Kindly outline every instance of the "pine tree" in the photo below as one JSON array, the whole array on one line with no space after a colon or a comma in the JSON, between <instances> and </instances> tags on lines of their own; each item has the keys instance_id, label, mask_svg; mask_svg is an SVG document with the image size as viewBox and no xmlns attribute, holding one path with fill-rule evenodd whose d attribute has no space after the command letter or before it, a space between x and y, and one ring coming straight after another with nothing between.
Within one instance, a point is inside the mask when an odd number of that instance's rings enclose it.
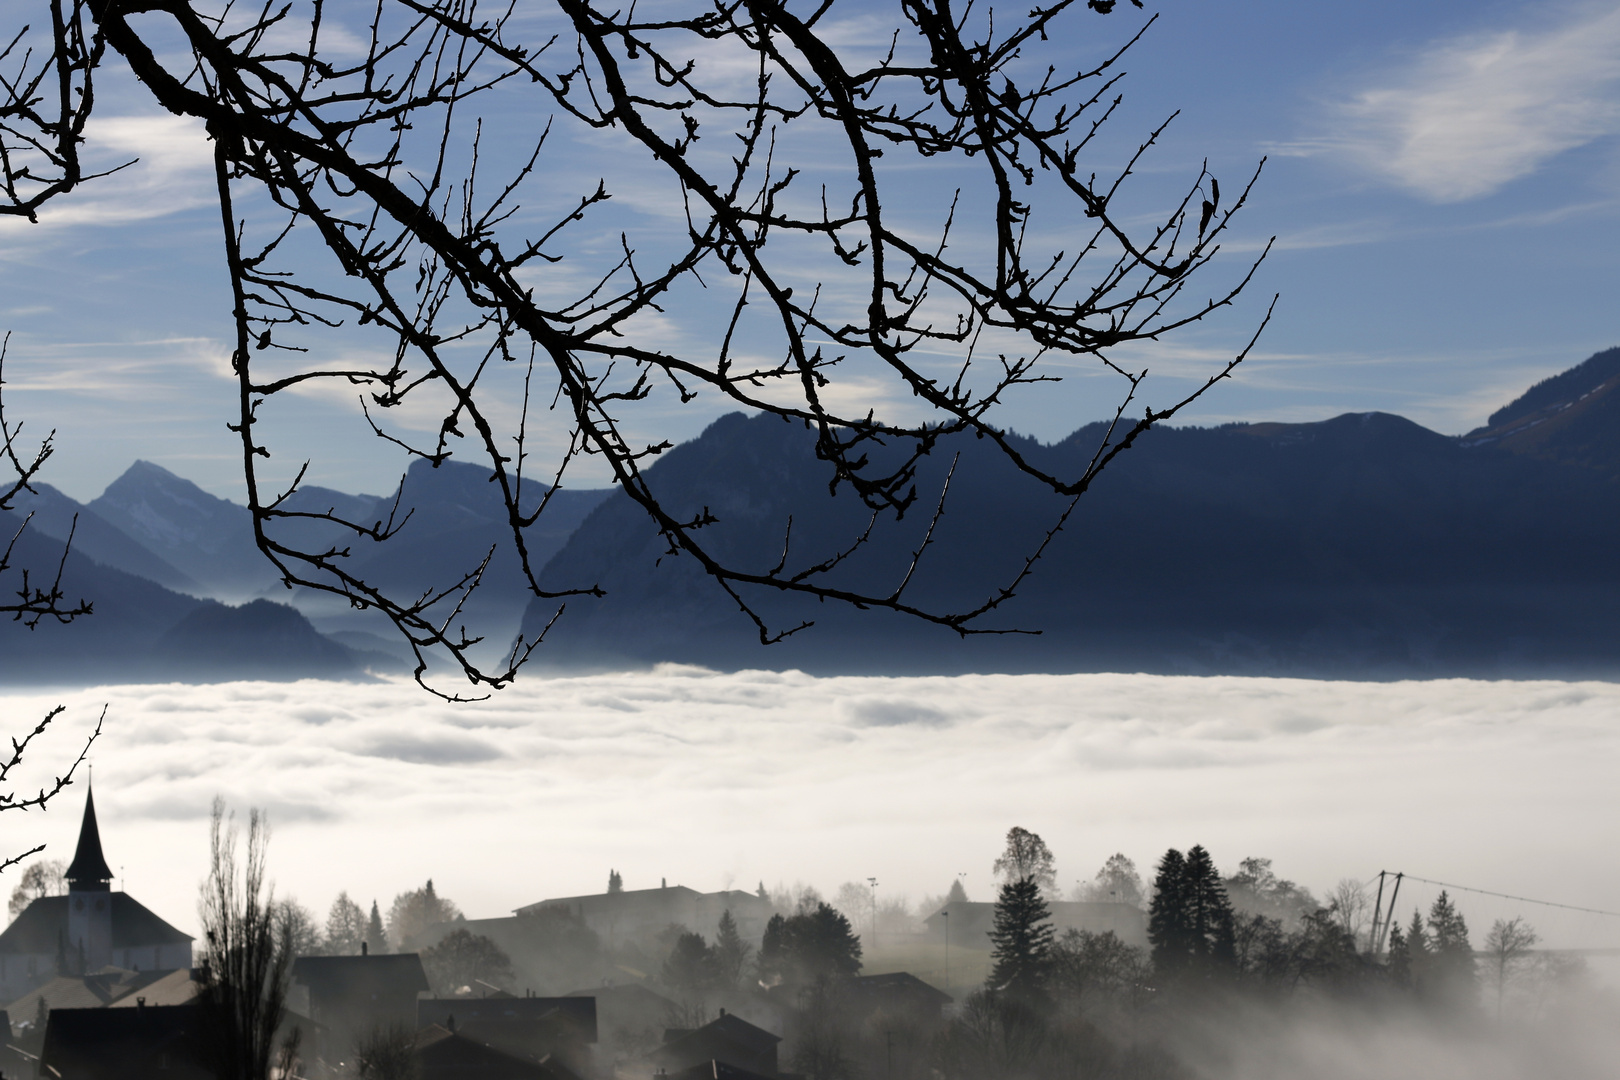
<instances>
[{"instance_id":1,"label":"pine tree","mask_svg":"<svg viewBox=\"0 0 1620 1080\"><path fill-rule=\"evenodd\" d=\"M1428 922L1435 992L1450 1003L1463 1004L1473 1002L1476 986L1475 962L1466 922L1445 891L1442 892L1431 907Z\"/></svg>"},{"instance_id":2,"label":"pine tree","mask_svg":"<svg viewBox=\"0 0 1620 1080\"><path fill-rule=\"evenodd\" d=\"M1208 973L1228 971L1234 966L1233 913L1222 880L1207 851L1200 845L1195 845L1187 854L1184 870L1184 890L1189 938L1195 965Z\"/></svg>"},{"instance_id":3,"label":"pine tree","mask_svg":"<svg viewBox=\"0 0 1620 1080\"><path fill-rule=\"evenodd\" d=\"M759 956L760 980L769 986L784 982L800 987L839 977L857 975L861 967L863 948L847 917L825 902L818 901L814 907L808 907L789 917L774 914L766 926Z\"/></svg>"},{"instance_id":4,"label":"pine tree","mask_svg":"<svg viewBox=\"0 0 1620 1080\"><path fill-rule=\"evenodd\" d=\"M1409 990L1413 985L1412 957L1407 938L1399 924L1393 924L1390 929L1388 963L1388 973L1390 980L1395 986Z\"/></svg>"},{"instance_id":5,"label":"pine tree","mask_svg":"<svg viewBox=\"0 0 1620 1080\"><path fill-rule=\"evenodd\" d=\"M991 988L1001 990L1018 999L1030 1002L1044 1000L1051 961L1054 931L1050 923L1050 910L1043 896L1039 878L1027 876L1002 885L994 911L994 925L990 935L994 965L989 981Z\"/></svg>"},{"instance_id":6,"label":"pine tree","mask_svg":"<svg viewBox=\"0 0 1620 1080\"><path fill-rule=\"evenodd\" d=\"M1157 868L1149 914L1148 936L1151 946L1151 960L1154 968L1161 978L1174 977L1186 968L1191 954L1190 937L1184 893L1185 859L1181 852L1172 848L1162 857Z\"/></svg>"},{"instance_id":7,"label":"pine tree","mask_svg":"<svg viewBox=\"0 0 1620 1080\"><path fill-rule=\"evenodd\" d=\"M964 888L959 878L953 881L946 897L946 903L964 903L968 902L968 898Z\"/></svg>"},{"instance_id":8,"label":"pine tree","mask_svg":"<svg viewBox=\"0 0 1620 1080\"><path fill-rule=\"evenodd\" d=\"M1220 876L1206 850L1200 845L1192 847L1185 856L1175 849L1168 850L1158 867L1150 910L1149 931L1154 968L1161 978L1173 979L1195 971L1204 978L1234 970L1236 965L1235 935L1233 911Z\"/></svg>"},{"instance_id":9,"label":"pine tree","mask_svg":"<svg viewBox=\"0 0 1620 1080\"><path fill-rule=\"evenodd\" d=\"M665 986L685 1000L705 993L714 985L716 973L715 956L702 935L690 932L680 934L662 968L662 980Z\"/></svg>"},{"instance_id":10,"label":"pine tree","mask_svg":"<svg viewBox=\"0 0 1620 1080\"><path fill-rule=\"evenodd\" d=\"M742 940L735 921L729 909L723 912L718 924L716 940L713 949L715 966L722 986L730 990L736 986L746 965L751 948Z\"/></svg>"},{"instance_id":11,"label":"pine tree","mask_svg":"<svg viewBox=\"0 0 1620 1080\"><path fill-rule=\"evenodd\" d=\"M377 900L373 900L365 933L365 943L368 952L374 955L385 953L387 949L387 939Z\"/></svg>"},{"instance_id":12,"label":"pine tree","mask_svg":"<svg viewBox=\"0 0 1620 1080\"><path fill-rule=\"evenodd\" d=\"M623 892L623 884L621 875L614 869L610 869L607 892L610 894L615 894Z\"/></svg>"}]
</instances>

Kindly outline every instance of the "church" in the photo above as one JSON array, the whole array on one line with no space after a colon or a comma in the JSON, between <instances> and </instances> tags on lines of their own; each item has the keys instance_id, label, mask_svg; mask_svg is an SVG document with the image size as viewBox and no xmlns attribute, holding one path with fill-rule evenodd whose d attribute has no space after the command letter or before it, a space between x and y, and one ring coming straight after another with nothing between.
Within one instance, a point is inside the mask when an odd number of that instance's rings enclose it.
<instances>
[{"instance_id":1,"label":"church","mask_svg":"<svg viewBox=\"0 0 1620 1080\"><path fill-rule=\"evenodd\" d=\"M36 898L0 935L0 1004L11 1002L58 976L76 976L93 973L109 966L135 971L173 970L192 966L192 937L176 929L124 892L111 890L113 874L104 858L92 792L88 791L76 853L65 874L68 895Z\"/></svg>"}]
</instances>

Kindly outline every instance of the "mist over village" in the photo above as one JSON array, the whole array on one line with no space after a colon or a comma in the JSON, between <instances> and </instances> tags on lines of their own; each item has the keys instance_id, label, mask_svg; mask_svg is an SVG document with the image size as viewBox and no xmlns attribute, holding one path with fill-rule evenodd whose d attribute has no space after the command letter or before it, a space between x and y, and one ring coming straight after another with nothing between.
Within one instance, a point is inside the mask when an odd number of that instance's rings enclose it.
<instances>
[{"instance_id":1,"label":"mist over village","mask_svg":"<svg viewBox=\"0 0 1620 1080\"><path fill-rule=\"evenodd\" d=\"M934 0L524 0L303 0L251 8L209 0L2 0L0 7L0 756L0 1080L1596 1080L1620 1060L1620 387L1620 0L1200 4L1061 0L1008 8Z\"/></svg>"}]
</instances>

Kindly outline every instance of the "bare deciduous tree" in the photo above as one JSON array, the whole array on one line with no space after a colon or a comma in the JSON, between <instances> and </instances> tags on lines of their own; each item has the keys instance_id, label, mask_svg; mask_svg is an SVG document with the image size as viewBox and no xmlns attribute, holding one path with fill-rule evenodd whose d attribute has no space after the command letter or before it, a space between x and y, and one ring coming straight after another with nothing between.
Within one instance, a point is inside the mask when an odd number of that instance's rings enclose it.
<instances>
[{"instance_id":1,"label":"bare deciduous tree","mask_svg":"<svg viewBox=\"0 0 1620 1080\"><path fill-rule=\"evenodd\" d=\"M1490 965L1496 991L1496 1008L1498 1024L1501 1020L1505 986L1516 968L1527 956L1539 940L1538 934L1523 918L1517 916L1510 920L1496 919L1487 934L1484 943L1484 952Z\"/></svg>"},{"instance_id":2,"label":"bare deciduous tree","mask_svg":"<svg viewBox=\"0 0 1620 1080\"><path fill-rule=\"evenodd\" d=\"M257 808L249 812L245 858L238 859L238 834L233 814L228 816L222 799L215 798L210 821L210 869L202 888L199 913L206 940L198 998L217 1074L223 1080L270 1080L273 1067L281 1066L281 1075L291 1075L285 1067L298 1049L298 1029L279 1041L285 1021L293 951L290 923L280 915L266 872L269 823Z\"/></svg>"},{"instance_id":3,"label":"bare deciduous tree","mask_svg":"<svg viewBox=\"0 0 1620 1080\"><path fill-rule=\"evenodd\" d=\"M749 597L774 591L898 611L968 634L1006 632L981 620L1015 594L1097 475L1151 426L1174 416L1241 362L1253 340L1190 392L1158 405L1142 401L1144 368L1119 350L1156 341L1233 303L1260 261L1193 295L1253 180L1228 197L1206 169L1154 213L1131 201L1125 183L1164 134L1168 119L1122 155L1102 151L1098 132L1119 107L1120 58L1142 31L1095 65L1075 69L1059 50L1115 4L1053 0L1016 13L934 0L895 0L882 32L842 33L835 5L738 0L660 6L655 12L575 0L483 10L475 0L381 0L370 6L311 0L248 9L177 0L38 0L43 18L7 45L0 211L27 217L88 180L79 156L98 65L115 54L164 110L201 121L212 141L234 320L242 464L257 544L289 584L333 593L389 617L416 650L420 680L430 651L445 652L475 684L503 686L540 642L521 639L488 671L472 658L466 606L491 562L457 568L425 591L401 595L363 578L353 556L407 527L407 510L360 521L296 498L307 465L268 474L274 422L322 388L359 398L357 421L404 452L439 464L454 453L489 467L524 581L534 596L559 602L602 590L590 580L543 587L528 542L558 487L592 459L654 522L673 556L694 559L770 643L807 625L771 627ZM708 540L716 514L672 511L645 470L671 442L655 433L662 402L696 399L775 414L810 430L832 490L846 489L870 511L870 523L838 550L797 551L788 520L776 565L757 566ZM908 566L880 588L841 575L878 526L917 509L937 524L949 491L918 492L919 463L960 434L982 439L1055 497L1050 528L1013 574L961 610L933 610L907 592L934 535L931 523ZM1058 476L1024 453L999 417L1012 395L1060 378L1079 359L1122 381L1113 421L1078 472ZM918 166L950 178L936 200L917 184ZM612 165L582 160L569 141L599 146Z\"/></svg>"}]
</instances>

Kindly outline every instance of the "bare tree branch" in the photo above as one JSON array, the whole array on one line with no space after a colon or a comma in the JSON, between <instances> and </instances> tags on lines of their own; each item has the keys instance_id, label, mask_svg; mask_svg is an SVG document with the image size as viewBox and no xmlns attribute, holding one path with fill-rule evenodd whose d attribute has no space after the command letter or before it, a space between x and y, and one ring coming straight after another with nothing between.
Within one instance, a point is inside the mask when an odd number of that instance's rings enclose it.
<instances>
[{"instance_id":1,"label":"bare tree branch","mask_svg":"<svg viewBox=\"0 0 1620 1080\"><path fill-rule=\"evenodd\" d=\"M595 581L544 587L528 539L572 469L593 461L645 512L673 553L694 560L771 642L782 637L746 599L759 589L906 613L965 635L1000 631L979 621L1014 596L1100 472L1152 426L1177 415L1244 360L1246 348L1189 394L1160 407L1142 402L1146 372L1121 357L1235 303L1265 254L1203 300L1192 298L1259 171L1226 203L1207 167L1157 216L1123 210L1127 180L1165 135L1167 119L1099 177L1097 134L1120 107L1120 62L1151 20L1099 64L1068 72L1040 57L1093 28L1114 5L1055 0L1014 16L939 0L895 0L879 45L849 44L832 1L801 13L784 0L729 0L660 6L652 16L578 0L484 12L475 0L380 0L364 9L315 0L241 11L182 0L88 0L54 13L48 48L16 58L3 112L10 212L28 214L83 181L76 158L96 63L111 48L163 109L202 121L213 141L226 270L232 287L238 435L256 542L289 585L325 591L386 615L409 640L423 681L431 654L445 654L475 686L504 686L541 641L520 641L493 670L480 667L461 620L490 563L453 569L426 591L399 596L356 573L353 554L408 527L289 508L299 481L264 496L271 447L254 433L266 409L298 406L289 392L319 384L352 389L370 432L437 466L453 455L489 467L524 582L533 596L558 602L602 593ZM673 513L646 469L671 442L638 438L648 410L671 398L773 413L808 429L834 492L846 487L873 515L841 552L792 563L789 525L779 563L763 571L722 556L708 537L716 515ZM1011 579L965 610L935 610L908 598L946 504L941 490L926 534L897 579L876 589L849 584L844 556L914 507L921 463L953 436L982 439L1057 500L1053 526ZM1062 379L1082 359L1121 380L1119 410L1082 470L1059 476L1030 458L998 418L1015 395ZM586 137L633 154L624 186L652 191L670 228L648 226L565 142ZM923 164L962 179L935 212L913 181ZM326 523L336 541L295 540L286 525ZM330 357L365 339L375 361L325 362ZM906 417L878 415L889 399L910 401ZM360 51L325 45L344 26ZM549 446L556 460L537 474L533 458Z\"/></svg>"}]
</instances>

